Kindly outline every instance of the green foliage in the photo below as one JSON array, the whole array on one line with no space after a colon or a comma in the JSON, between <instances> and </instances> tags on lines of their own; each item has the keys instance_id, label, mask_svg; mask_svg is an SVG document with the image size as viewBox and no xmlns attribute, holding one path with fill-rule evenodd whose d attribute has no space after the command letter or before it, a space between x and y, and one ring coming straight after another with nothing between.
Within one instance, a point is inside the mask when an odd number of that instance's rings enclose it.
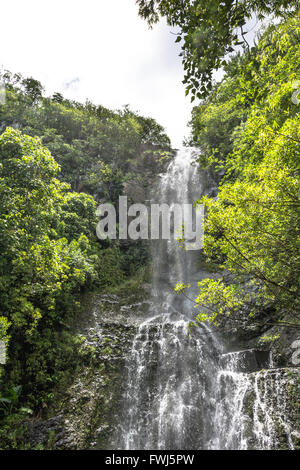
<instances>
[{"instance_id":1,"label":"green foliage","mask_svg":"<svg viewBox=\"0 0 300 470\"><path fill-rule=\"evenodd\" d=\"M88 195L71 193L67 185L56 178L59 167L47 149L43 147L39 139L23 135L18 131L8 128L0 137L0 200L1 212L0 216L1 248L0 268L1 322L1 336L9 345L5 381L12 384L17 383L23 384L26 397L30 391L45 387L45 382L55 380L55 374L63 370L64 364L59 352L66 355L62 348L55 350L61 340L63 326L68 323L68 318L76 307L76 299L82 287L99 282L99 278L96 268L96 259L100 273L99 245L93 232L96 222L96 202ZM45 398L31 393L31 404ZM53 370L55 361L59 366L54 374ZM72 344L72 338L65 338Z\"/></svg>"},{"instance_id":2,"label":"green foliage","mask_svg":"<svg viewBox=\"0 0 300 470\"><path fill-rule=\"evenodd\" d=\"M199 162L203 168L214 168L217 170L223 170L224 163L232 150L234 139L234 131L246 118L249 110L244 103L237 100L236 90L240 76L240 70L238 74L226 77L222 84L216 88L207 100L200 105L193 108L192 114L192 118L189 124L191 128L191 136L189 140L189 144L200 148ZM242 69L243 56L235 60L235 64L239 63Z\"/></svg>"},{"instance_id":3,"label":"green foliage","mask_svg":"<svg viewBox=\"0 0 300 470\"><path fill-rule=\"evenodd\" d=\"M115 244L109 247L100 254L99 262L101 269L99 272L99 282L101 286L115 286L120 284L124 279L124 273L122 270L122 257L119 246Z\"/></svg>"},{"instance_id":4,"label":"green foliage","mask_svg":"<svg viewBox=\"0 0 300 470\"><path fill-rule=\"evenodd\" d=\"M0 436L1 450L8 450L31 449L32 451L32 447L28 442L26 445L26 429L25 420L26 414L18 409L14 409L13 413L2 416L1 421L0 432Z\"/></svg>"},{"instance_id":5,"label":"green foliage","mask_svg":"<svg viewBox=\"0 0 300 470\"><path fill-rule=\"evenodd\" d=\"M5 416L12 414L18 407L20 396L22 391L22 387L20 385L18 386L12 387L8 389L5 395L0 394L0 415L1 413ZM32 414L33 413L31 409L23 407L22 407L18 409L22 413L28 414Z\"/></svg>"},{"instance_id":6,"label":"green foliage","mask_svg":"<svg viewBox=\"0 0 300 470\"><path fill-rule=\"evenodd\" d=\"M177 284L174 289L175 293L178 294L182 294L184 293L186 289L190 288L190 284L181 283L177 283Z\"/></svg>"},{"instance_id":7,"label":"green foliage","mask_svg":"<svg viewBox=\"0 0 300 470\"><path fill-rule=\"evenodd\" d=\"M138 162L144 158L153 156L159 152L165 152L170 150L170 141L163 129L154 119L144 117L131 111L127 105L121 110L113 112L101 106L96 106L89 102L82 104L64 99L61 95L56 93L53 97L44 97L42 85L32 79L25 79L19 75L15 75L5 72L0 77L6 88L6 104L0 106L0 131L9 126L16 127L31 136L39 136L61 167L61 179L70 184L73 190L92 194L98 199L115 202L123 189L123 184L128 178L128 174L138 171L143 177L143 167L138 167ZM157 171L154 166L153 174Z\"/></svg>"},{"instance_id":8,"label":"green foliage","mask_svg":"<svg viewBox=\"0 0 300 470\"><path fill-rule=\"evenodd\" d=\"M219 170L226 170L228 176L237 174L244 164L250 160L257 161L260 157L263 132L267 131L265 138L271 141L280 132L280 128L287 119L293 119L298 111L297 106L291 101L295 82L299 76L300 51L298 46L300 38L299 23L298 15L279 26L269 26L252 52L251 56L246 54L235 57L228 65L226 69L227 73L221 84L215 87L210 96L199 107L194 107L190 124L191 128L190 144L198 146L201 150L200 161L203 166L213 167Z\"/></svg>"},{"instance_id":9,"label":"green foliage","mask_svg":"<svg viewBox=\"0 0 300 470\"><path fill-rule=\"evenodd\" d=\"M139 240L131 244L123 255L122 260L122 269L126 275L131 276L135 275L136 272L143 267L149 262L149 258L150 256L148 242L143 240Z\"/></svg>"},{"instance_id":10,"label":"green foliage","mask_svg":"<svg viewBox=\"0 0 300 470\"><path fill-rule=\"evenodd\" d=\"M7 334L8 329L10 325L6 317L1 316L0 319L0 340L2 341L8 339Z\"/></svg>"},{"instance_id":11,"label":"green foliage","mask_svg":"<svg viewBox=\"0 0 300 470\"><path fill-rule=\"evenodd\" d=\"M255 165L248 164L245 168L241 177L233 183L222 184L217 201L205 198L201 201L206 205L208 212L204 249L209 258L217 260L222 267L234 273L240 273L251 277L260 287L260 294L270 301L275 303L278 310L282 309L291 313L299 309L298 298L300 264L299 251L299 183L296 173L296 166L286 166L286 159L297 161L296 145L292 144L288 136L280 136L273 141L271 148L267 144L266 152L261 162ZM300 128L298 123L297 135L293 126L294 135L300 136Z\"/></svg>"},{"instance_id":12,"label":"green foliage","mask_svg":"<svg viewBox=\"0 0 300 470\"><path fill-rule=\"evenodd\" d=\"M271 14L278 16L295 11L299 2L295 0L248 0L243 1L227 0L223 2L217 2L213 0L192 0L188 1L174 0L137 0L140 15L147 20L150 26L159 21L160 16L165 17L170 25L179 28L175 42L179 42L182 46L181 56L185 73L183 82L187 85L185 94L192 93L192 102L196 97L203 98L209 95L212 88L212 79L213 71L227 65L228 54L234 52L234 47L242 45L249 54L249 46L247 42L247 32L244 28L247 20L255 14L260 19Z\"/></svg>"},{"instance_id":13,"label":"green foliage","mask_svg":"<svg viewBox=\"0 0 300 470\"><path fill-rule=\"evenodd\" d=\"M276 335L269 336L271 335L266 335L262 336L259 340L259 343L264 344L272 343L279 339L281 335L277 334Z\"/></svg>"},{"instance_id":14,"label":"green foliage","mask_svg":"<svg viewBox=\"0 0 300 470\"><path fill-rule=\"evenodd\" d=\"M297 104L293 103L294 82L299 75L299 39L300 35L299 18L295 17L277 26L272 26L263 34L257 47L254 58L242 57L232 68L221 84L203 106L194 110L192 122L193 138L204 144L203 160L207 165L225 169L227 174L220 185L217 200L205 197L200 201L206 206L207 214L205 229L204 251L210 261L217 262L221 268L230 272L235 285L244 280L249 283L249 289L256 293L256 299L262 304L272 305L275 321L289 316L291 322L297 321L300 309L299 299L300 247L299 233L300 217L299 210L300 124ZM206 280L197 299L212 308L216 316L232 312L234 307L217 302L215 296L224 295L231 286L211 280ZM249 302L249 295L245 295L240 288L236 299ZM240 124L236 125L232 112L239 114ZM214 141L212 130L213 125L218 132ZM222 136L222 126L225 121L226 135Z\"/></svg>"},{"instance_id":15,"label":"green foliage","mask_svg":"<svg viewBox=\"0 0 300 470\"><path fill-rule=\"evenodd\" d=\"M198 295L195 300L195 307L200 306L201 310L205 310L197 314L196 319L199 322L208 321L217 327L218 324L218 317L224 315L229 315L229 314L237 311L242 305L242 301L239 294L237 285L226 286L221 280L205 279L198 283L200 290Z\"/></svg>"},{"instance_id":16,"label":"green foliage","mask_svg":"<svg viewBox=\"0 0 300 470\"><path fill-rule=\"evenodd\" d=\"M116 202L120 194L127 194L133 202L137 193L139 198L146 199L147 186L171 157L170 142L163 129L155 120L143 117L127 108L114 112L88 102L83 104L66 100L58 92L49 98L44 96L42 85L34 79L4 72L0 77L6 88L6 102L0 106L0 148L0 294L1 298L0 317L0 339L7 344L7 364L2 368L0 388L3 392L3 403L8 404L7 390L13 390L16 383L22 386L21 401L34 408L44 407L54 399L57 388L67 384L82 358L80 340L72 332L72 323L79 310L81 295L84 289L116 288L126 282L126 276L131 275L147 263L148 248L138 243L120 248L117 242L100 242L96 237L96 201ZM12 410L17 416L19 408L14 406Z\"/></svg>"},{"instance_id":17,"label":"green foliage","mask_svg":"<svg viewBox=\"0 0 300 470\"><path fill-rule=\"evenodd\" d=\"M78 351L76 338L66 330L77 310L80 292L85 287L113 285L122 281L121 255L116 246L101 250L95 234L96 218L96 203L92 197L83 193L72 193L67 185L56 178L59 167L47 149L43 147L40 140L22 134L18 131L8 128L0 137L0 229L1 233L0 284L1 305L0 322L1 339L9 343L8 356L4 379L6 385L17 383L23 384L24 398L34 406L47 402L52 396L51 390L55 385L64 383L66 369L76 366ZM2 398L2 404L7 403L11 398Z\"/></svg>"}]
</instances>

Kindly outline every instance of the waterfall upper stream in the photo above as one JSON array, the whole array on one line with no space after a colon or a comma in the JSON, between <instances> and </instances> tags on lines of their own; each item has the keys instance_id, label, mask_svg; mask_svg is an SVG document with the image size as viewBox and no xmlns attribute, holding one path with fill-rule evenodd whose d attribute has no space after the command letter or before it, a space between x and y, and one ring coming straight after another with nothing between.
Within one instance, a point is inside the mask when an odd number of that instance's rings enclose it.
<instances>
[{"instance_id":1,"label":"waterfall upper stream","mask_svg":"<svg viewBox=\"0 0 300 470\"><path fill-rule=\"evenodd\" d=\"M195 313L191 300L175 295L173 289L177 282L193 282L196 271L197 252L181 249L174 235L173 239L153 241L153 279L151 305L148 318L141 323L134 339L132 349L126 364L127 376L127 384L123 399L120 423L118 429L115 443L118 448L131 449L197 449L205 447L209 435L211 424L209 420L212 392L212 379L215 375L216 359L216 352L219 346L212 332L206 327L189 329L189 325ZM167 171L162 177L154 201L160 204L168 204L171 210L178 204L182 205L194 202L202 193L201 175L193 163L194 153L193 149L185 149L178 152Z\"/></svg>"}]
</instances>

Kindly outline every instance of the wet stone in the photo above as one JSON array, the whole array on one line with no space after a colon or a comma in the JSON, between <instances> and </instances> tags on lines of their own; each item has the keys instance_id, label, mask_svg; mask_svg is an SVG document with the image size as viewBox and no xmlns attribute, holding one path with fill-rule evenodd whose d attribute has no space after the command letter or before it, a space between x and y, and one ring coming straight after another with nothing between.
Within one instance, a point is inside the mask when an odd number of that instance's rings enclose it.
<instances>
[{"instance_id":1,"label":"wet stone","mask_svg":"<svg viewBox=\"0 0 300 470\"><path fill-rule=\"evenodd\" d=\"M225 370L231 370L237 372L254 372L258 371L262 369L268 369L270 366L270 355L269 351L258 350L254 349L247 350L227 353L221 355L219 359L220 367Z\"/></svg>"}]
</instances>

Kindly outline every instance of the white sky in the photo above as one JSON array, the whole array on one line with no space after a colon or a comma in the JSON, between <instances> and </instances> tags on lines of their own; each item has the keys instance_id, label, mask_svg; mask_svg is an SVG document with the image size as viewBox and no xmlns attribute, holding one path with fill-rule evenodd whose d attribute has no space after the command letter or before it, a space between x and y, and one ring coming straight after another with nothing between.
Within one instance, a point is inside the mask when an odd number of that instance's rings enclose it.
<instances>
[{"instance_id":1,"label":"white sky","mask_svg":"<svg viewBox=\"0 0 300 470\"><path fill-rule=\"evenodd\" d=\"M174 147L180 147L184 137L190 133L186 125L190 119L192 106L182 83L183 70L179 56L180 46L174 43L175 38L166 24L162 22L150 31L145 21L139 18L135 0L25 0L10 0L3 2L0 7L1 22L0 33L1 50L0 55L0 66L13 72L19 72L26 77L31 76L41 81L49 95L56 91L68 98L83 102L87 99L112 109L120 108L126 104L143 115L152 117L165 127Z\"/></svg>"},{"instance_id":2,"label":"white sky","mask_svg":"<svg viewBox=\"0 0 300 470\"><path fill-rule=\"evenodd\" d=\"M14 72L19 72L26 76L31 76L41 81L49 95L58 90L68 98L83 101L87 98L96 104L101 104L112 109L120 108L125 104L144 115L153 117L164 126L175 147L181 146L183 137L188 135L187 125L192 107L182 84L183 70L179 56L179 46L174 44L175 37L170 32L170 28L162 23L149 30L145 21L138 17L138 9L134 0L53 0L49 1L33 0L11 0L1 2L0 11L1 17L0 40L2 45L0 55L0 66Z\"/></svg>"}]
</instances>

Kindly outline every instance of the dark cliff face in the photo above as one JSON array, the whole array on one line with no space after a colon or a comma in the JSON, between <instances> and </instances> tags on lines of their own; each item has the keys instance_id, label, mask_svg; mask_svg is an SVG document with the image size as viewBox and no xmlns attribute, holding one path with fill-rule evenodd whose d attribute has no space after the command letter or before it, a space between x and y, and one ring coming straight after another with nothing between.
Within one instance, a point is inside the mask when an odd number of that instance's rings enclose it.
<instances>
[{"instance_id":1,"label":"dark cliff face","mask_svg":"<svg viewBox=\"0 0 300 470\"><path fill-rule=\"evenodd\" d=\"M124 390L124 379L126 358L136 331L137 323L148 308L147 297L147 285L136 292L136 288L117 294L94 295L83 300L82 315L76 327L76 332L82 336L81 348L83 360L73 378L72 384L64 391L60 391L57 403L53 406L48 419L38 419L27 425L27 439L32 447L39 446L56 449L108 449L115 426L118 421L121 397Z\"/></svg>"},{"instance_id":2,"label":"dark cliff face","mask_svg":"<svg viewBox=\"0 0 300 470\"><path fill-rule=\"evenodd\" d=\"M295 325L286 326L278 324L273 319L274 312L272 306L262 306L255 302L255 296L251 305L245 306L232 316L221 321L220 330L226 337L228 350L233 351L244 349L254 348L271 352L272 361L273 367L296 367L292 357L295 352L294 343L300 340L300 329ZM255 319L248 314L255 312Z\"/></svg>"}]
</instances>

